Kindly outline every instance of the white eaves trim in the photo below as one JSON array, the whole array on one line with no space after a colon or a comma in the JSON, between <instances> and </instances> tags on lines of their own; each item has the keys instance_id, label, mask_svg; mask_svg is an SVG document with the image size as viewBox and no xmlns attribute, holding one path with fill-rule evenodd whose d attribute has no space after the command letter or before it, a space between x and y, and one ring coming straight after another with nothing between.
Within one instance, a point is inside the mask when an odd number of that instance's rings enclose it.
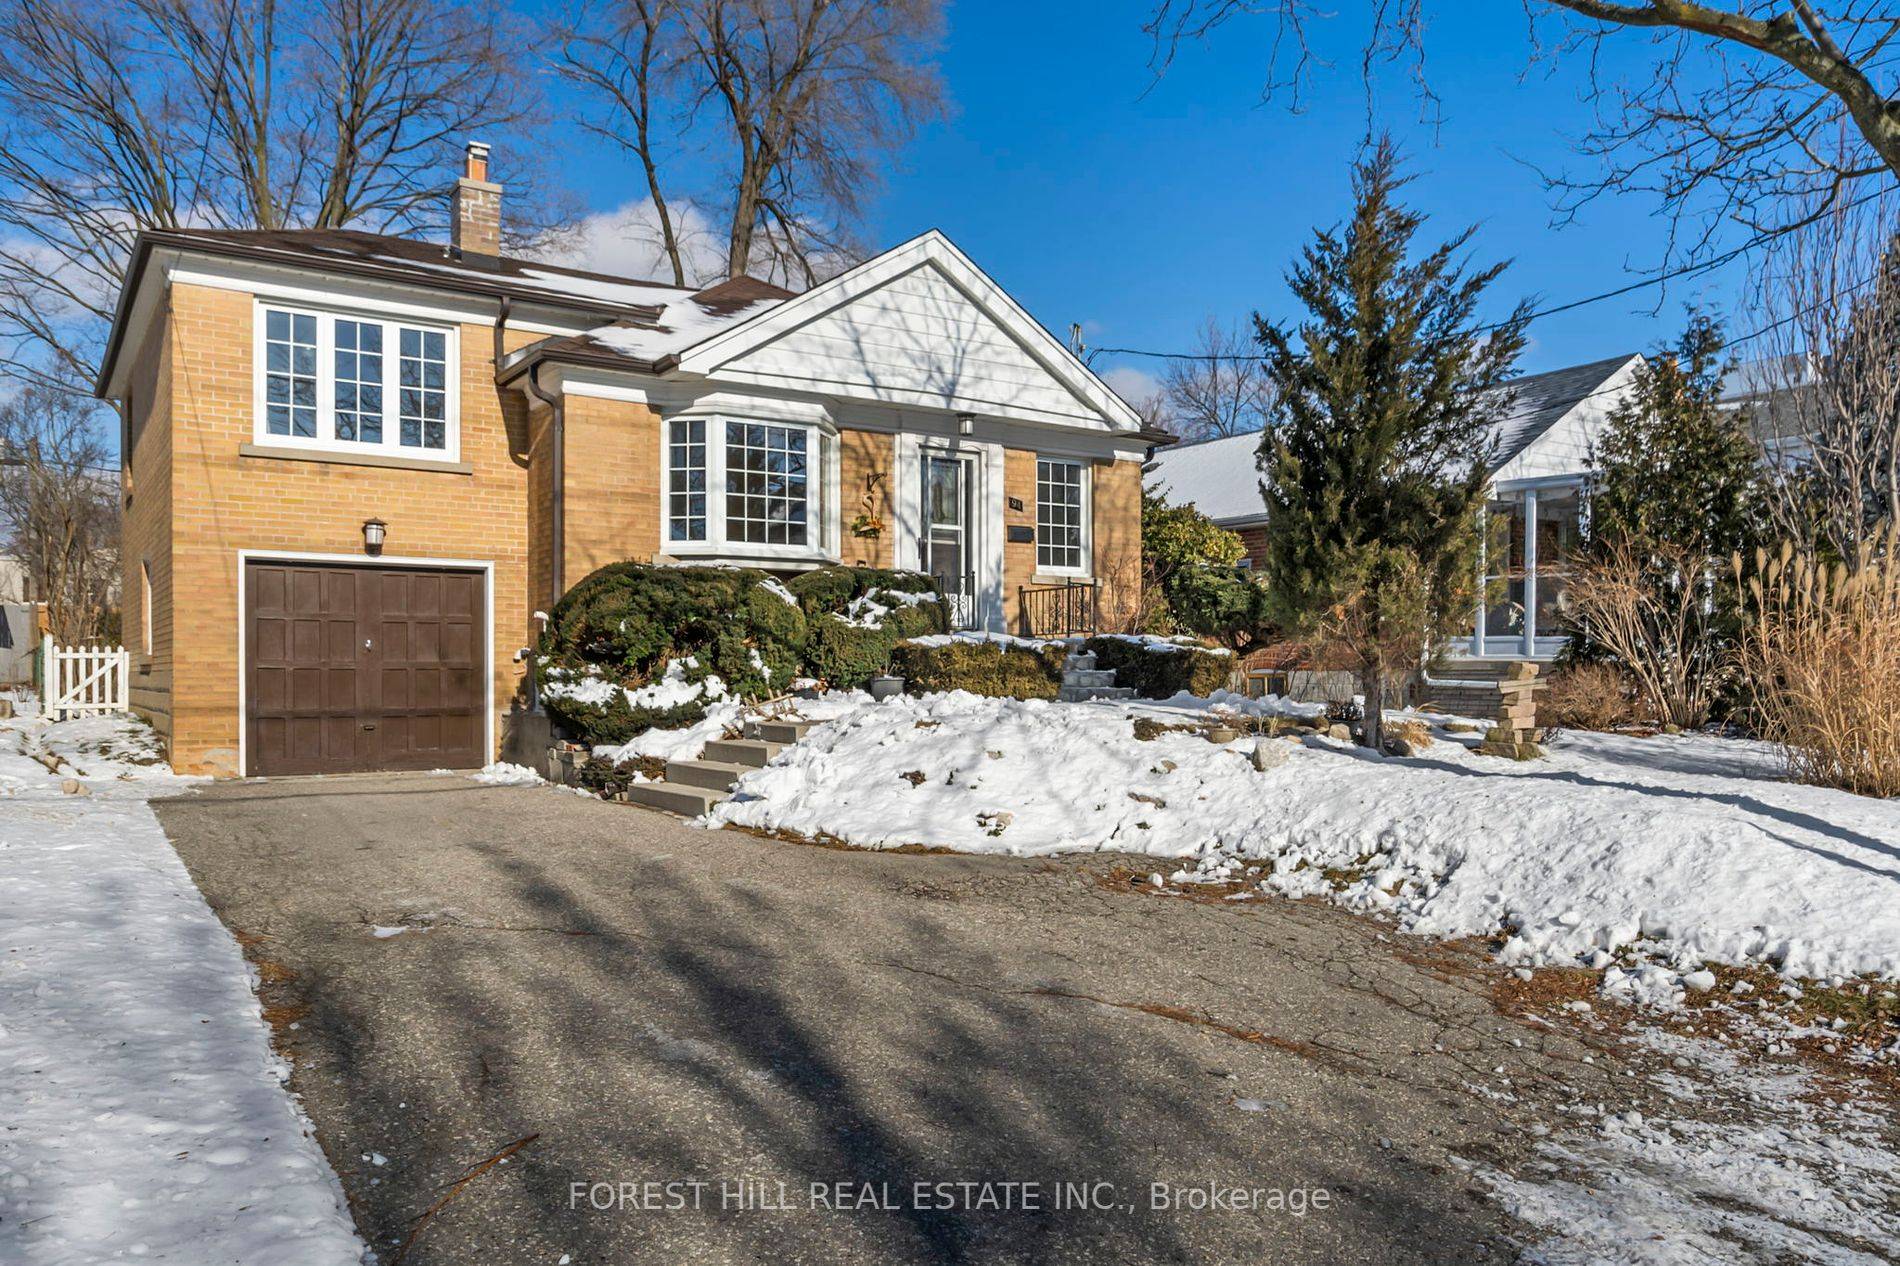
<instances>
[{"instance_id":1,"label":"white eaves trim","mask_svg":"<svg viewBox=\"0 0 1900 1266\"><path fill-rule=\"evenodd\" d=\"M1099 417L1105 430L1135 432L1141 428L1141 417L939 231L933 229L793 298L787 300L679 353L678 370L716 378L733 362L919 268L933 266L1070 393Z\"/></svg>"}]
</instances>

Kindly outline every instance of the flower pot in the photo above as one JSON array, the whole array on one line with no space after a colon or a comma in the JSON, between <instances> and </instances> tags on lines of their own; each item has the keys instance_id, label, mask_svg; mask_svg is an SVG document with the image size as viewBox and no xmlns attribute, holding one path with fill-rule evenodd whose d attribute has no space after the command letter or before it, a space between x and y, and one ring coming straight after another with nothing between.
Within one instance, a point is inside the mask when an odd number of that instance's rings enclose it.
<instances>
[{"instance_id":1,"label":"flower pot","mask_svg":"<svg viewBox=\"0 0 1900 1266\"><path fill-rule=\"evenodd\" d=\"M897 696L903 692L905 680L902 676L887 676L872 677L868 683L867 689L873 699L882 700Z\"/></svg>"}]
</instances>

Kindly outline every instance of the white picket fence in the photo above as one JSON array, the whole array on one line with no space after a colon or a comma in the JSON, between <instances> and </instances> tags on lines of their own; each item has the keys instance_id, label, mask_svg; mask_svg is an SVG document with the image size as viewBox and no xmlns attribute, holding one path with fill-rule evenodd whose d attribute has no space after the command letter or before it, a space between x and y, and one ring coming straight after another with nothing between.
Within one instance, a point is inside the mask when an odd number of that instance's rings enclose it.
<instances>
[{"instance_id":1,"label":"white picket fence","mask_svg":"<svg viewBox=\"0 0 1900 1266\"><path fill-rule=\"evenodd\" d=\"M58 647L49 635L44 638L42 652L44 713L49 719L57 721L92 713L123 712L129 708L129 652L121 647L93 646Z\"/></svg>"}]
</instances>

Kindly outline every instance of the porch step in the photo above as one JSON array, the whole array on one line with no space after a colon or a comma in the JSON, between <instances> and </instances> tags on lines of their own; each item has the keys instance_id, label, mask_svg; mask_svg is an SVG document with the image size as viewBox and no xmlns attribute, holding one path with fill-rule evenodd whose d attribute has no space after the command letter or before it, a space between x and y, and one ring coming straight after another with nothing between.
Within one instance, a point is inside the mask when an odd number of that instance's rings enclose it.
<instances>
[{"instance_id":1,"label":"porch step","mask_svg":"<svg viewBox=\"0 0 1900 1266\"><path fill-rule=\"evenodd\" d=\"M702 760L711 762L738 765L750 768L762 768L786 746L778 741L743 740L715 740L705 744L702 754Z\"/></svg>"},{"instance_id":2,"label":"porch step","mask_svg":"<svg viewBox=\"0 0 1900 1266\"><path fill-rule=\"evenodd\" d=\"M665 778L668 783L708 789L721 793L729 792L748 770L740 765L697 760L669 760L665 767Z\"/></svg>"},{"instance_id":3,"label":"porch step","mask_svg":"<svg viewBox=\"0 0 1900 1266\"><path fill-rule=\"evenodd\" d=\"M728 798L729 791L662 782L634 783L623 793L626 801L690 817L696 818L708 812L712 807Z\"/></svg>"},{"instance_id":4,"label":"porch step","mask_svg":"<svg viewBox=\"0 0 1900 1266\"><path fill-rule=\"evenodd\" d=\"M811 723L806 721L784 721L762 720L748 723L745 728L746 738L780 744L791 744L802 740L811 728Z\"/></svg>"},{"instance_id":5,"label":"porch step","mask_svg":"<svg viewBox=\"0 0 1900 1266\"><path fill-rule=\"evenodd\" d=\"M1058 700L1062 702L1081 702L1101 699L1120 700L1135 698L1135 688L1109 685L1075 686L1065 684L1059 689Z\"/></svg>"},{"instance_id":6,"label":"porch step","mask_svg":"<svg viewBox=\"0 0 1900 1266\"><path fill-rule=\"evenodd\" d=\"M1062 681L1063 686L1076 687L1096 687L1113 686L1116 681L1116 672L1112 670L1075 668L1065 670Z\"/></svg>"},{"instance_id":7,"label":"porch step","mask_svg":"<svg viewBox=\"0 0 1900 1266\"><path fill-rule=\"evenodd\" d=\"M1070 653L1065 661L1065 671L1091 671L1097 668L1097 658L1094 652Z\"/></svg>"}]
</instances>

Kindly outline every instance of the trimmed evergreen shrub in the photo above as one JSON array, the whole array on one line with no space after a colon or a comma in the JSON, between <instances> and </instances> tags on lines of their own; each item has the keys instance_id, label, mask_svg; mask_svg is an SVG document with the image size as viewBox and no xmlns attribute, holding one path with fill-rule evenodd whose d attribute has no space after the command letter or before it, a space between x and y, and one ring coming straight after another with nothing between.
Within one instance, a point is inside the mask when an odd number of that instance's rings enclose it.
<instances>
[{"instance_id":1,"label":"trimmed evergreen shrub","mask_svg":"<svg viewBox=\"0 0 1900 1266\"><path fill-rule=\"evenodd\" d=\"M1168 698L1182 691L1202 698L1227 687L1236 663L1235 656L1188 645L1180 645L1166 650L1130 637L1100 636L1087 639L1084 650L1095 655L1098 668L1115 670L1117 686L1132 687L1141 698Z\"/></svg>"},{"instance_id":2,"label":"trimmed evergreen shrub","mask_svg":"<svg viewBox=\"0 0 1900 1266\"><path fill-rule=\"evenodd\" d=\"M867 568L822 568L781 583L762 570L718 567L666 567L627 562L605 566L578 582L555 606L541 640L540 653L546 676L545 706L564 731L595 743L620 743L652 727L673 728L698 722L710 702L726 696L773 696L785 693L798 676L820 677L838 688L856 687L887 669L891 647L903 639L946 630L947 610L929 578L913 572ZM654 689L650 707L630 702L620 687L637 692L660 681L671 664L675 687ZM682 698L684 689L713 677L720 682L697 698ZM908 602L889 598L892 593L931 595L926 601Z\"/></svg>"},{"instance_id":3,"label":"trimmed evergreen shrub","mask_svg":"<svg viewBox=\"0 0 1900 1266\"><path fill-rule=\"evenodd\" d=\"M907 641L895 647L890 658L891 671L906 678L907 691L923 693L957 690L993 697L1054 699L1060 689L1068 647L1060 643L1041 647L992 641L959 640L930 646Z\"/></svg>"}]
</instances>

